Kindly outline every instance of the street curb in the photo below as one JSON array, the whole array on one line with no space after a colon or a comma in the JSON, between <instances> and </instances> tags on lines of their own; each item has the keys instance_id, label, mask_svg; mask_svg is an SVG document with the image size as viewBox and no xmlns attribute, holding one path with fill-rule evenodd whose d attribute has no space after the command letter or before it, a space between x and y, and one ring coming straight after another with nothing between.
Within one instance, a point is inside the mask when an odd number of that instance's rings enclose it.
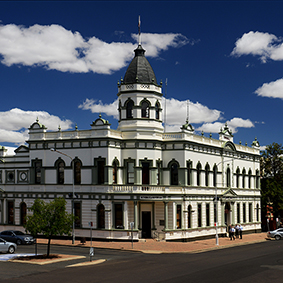
<instances>
[{"instance_id":1,"label":"street curb","mask_svg":"<svg viewBox=\"0 0 283 283\"><path fill-rule=\"evenodd\" d=\"M59 262L72 260L86 258L85 256L71 256L71 257L59 259L56 259L43 262L38 262L23 260L9 260L9 262L26 263L31 264L42 265L55 263Z\"/></svg>"}]
</instances>

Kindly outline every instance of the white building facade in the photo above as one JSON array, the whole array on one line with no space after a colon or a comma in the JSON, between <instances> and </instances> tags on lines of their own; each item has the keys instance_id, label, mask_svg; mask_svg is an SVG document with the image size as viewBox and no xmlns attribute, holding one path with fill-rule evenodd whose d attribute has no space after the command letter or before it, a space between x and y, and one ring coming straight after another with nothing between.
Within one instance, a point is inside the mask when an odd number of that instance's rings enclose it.
<instances>
[{"instance_id":1,"label":"white building facade","mask_svg":"<svg viewBox=\"0 0 283 283\"><path fill-rule=\"evenodd\" d=\"M144 55L145 50L139 45L123 79L118 83L119 113L119 125L117 130L111 129L109 123L100 117L91 124L91 129L87 130L61 131L51 132L37 120L29 128L28 146L20 146L13 156L8 156L4 147L0 147L0 231L8 229L21 229L28 211L37 197L47 201L60 197L65 197L68 211L72 213L72 199L76 216L75 229L76 237L90 237L89 222L93 223L92 236L97 239L131 240L132 228L135 241L142 238L154 238L166 240L190 240L203 237L214 237L217 229L219 235L226 235L227 225L240 223L246 232L256 232L261 230L260 208L259 145L256 139L251 146L234 144L232 134L227 125L220 131L218 140L195 134L193 128L188 121L177 133L165 133L162 123L162 90L149 63Z\"/></svg>"}]
</instances>

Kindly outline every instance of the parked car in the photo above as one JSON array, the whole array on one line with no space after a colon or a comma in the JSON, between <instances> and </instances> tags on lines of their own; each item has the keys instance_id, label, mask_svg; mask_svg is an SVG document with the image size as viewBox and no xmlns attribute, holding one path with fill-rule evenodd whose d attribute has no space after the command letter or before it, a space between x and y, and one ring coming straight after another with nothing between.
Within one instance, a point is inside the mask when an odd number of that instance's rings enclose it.
<instances>
[{"instance_id":1,"label":"parked car","mask_svg":"<svg viewBox=\"0 0 283 283\"><path fill-rule=\"evenodd\" d=\"M18 246L14 243L8 242L1 238L0 239L0 252L7 252L11 254L13 254L15 251L17 247Z\"/></svg>"},{"instance_id":2,"label":"parked car","mask_svg":"<svg viewBox=\"0 0 283 283\"><path fill-rule=\"evenodd\" d=\"M12 230L1 231L0 236L1 238L7 241L15 243L18 245L23 244L32 244L36 241L35 240L32 235L28 235L20 231Z\"/></svg>"},{"instance_id":3,"label":"parked car","mask_svg":"<svg viewBox=\"0 0 283 283\"><path fill-rule=\"evenodd\" d=\"M283 228L280 228L276 229L277 230L267 232L267 237L271 238L275 238L275 240L281 240L279 239L283 238Z\"/></svg>"}]
</instances>

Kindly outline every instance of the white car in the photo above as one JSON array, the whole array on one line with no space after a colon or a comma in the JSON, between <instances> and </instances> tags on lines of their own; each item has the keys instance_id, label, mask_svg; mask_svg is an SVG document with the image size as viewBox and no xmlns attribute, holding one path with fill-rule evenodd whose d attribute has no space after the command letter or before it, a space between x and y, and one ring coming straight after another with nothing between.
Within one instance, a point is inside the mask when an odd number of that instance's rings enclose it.
<instances>
[{"instance_id":1,"label":"white car","mask_svg":"<svg viewBox=\"0 0 283 283\"><path fill-rule=\"evenodd\" d=\"M273 231L270 231L267 233L267 237L270 238L275 238L275 240L281 240L279 239L283 238L283 228L279 228Z\"/></svg>"},{"instance_id":2,"label":"white car","mask_svg":"<svg viewBox=\"0 0 283 283\"><path fill-rule=\"evenodd\" d=\"M4 252L12 254L14 253L17 247L18 246L14 243L8 242L5 240L1 238L0 239L0 252Z\"/></svg>"}]
</instances>

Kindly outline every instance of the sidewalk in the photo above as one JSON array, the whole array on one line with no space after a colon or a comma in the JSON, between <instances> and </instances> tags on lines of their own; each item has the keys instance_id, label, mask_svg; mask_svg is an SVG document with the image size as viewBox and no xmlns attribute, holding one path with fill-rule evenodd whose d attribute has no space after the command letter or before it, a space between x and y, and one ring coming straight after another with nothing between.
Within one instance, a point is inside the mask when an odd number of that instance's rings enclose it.
<instances>
[{"instance_id":1,"label":"sidewalk","mask_svg":"<svg viewBox=\"0 0 283 283\"><path fill-rule=\"evenodd\" d=\"M95 248L113 249L122 250L137 251L147 253L178 253L182 252L189 253L195 253L215 249L219 249L241 245L254 244L252 243L265 242L266 240L266 231L265 233L245 234L243 235L243 239L236 239L231 241L229 238L219 238L219 246L216 245L216 239L199 240L190 242L160 242L152 239L148 239L133 243L133 250L131 242L117 242L113 241L109 242L105 241L99 241L93 240L91 245ZM51 239L51 245L68 245L72 246L72 240L63 240ZM79 246L90 247L90 240L83 244L79 241L75 241L75 246ZM45 239L38 239L37 241L38 243L47 244L48 241Z\"/></svg>"}]
</instances>

